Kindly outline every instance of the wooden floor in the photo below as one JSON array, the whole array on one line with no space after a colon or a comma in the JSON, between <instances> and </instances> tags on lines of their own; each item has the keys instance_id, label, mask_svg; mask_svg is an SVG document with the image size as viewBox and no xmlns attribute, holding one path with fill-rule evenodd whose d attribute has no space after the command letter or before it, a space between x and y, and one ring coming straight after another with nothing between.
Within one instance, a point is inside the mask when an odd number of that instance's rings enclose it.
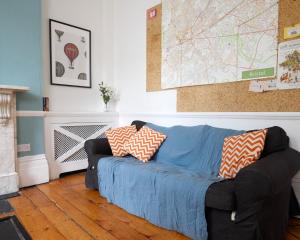
<instances>
[{"instance_id":1,"label":"wooden floor","mask_svg":"<svg viewBox=\"0 0 300 240\"><path fill-rule=\"evenodd\" d=\"M168 231L153 225L142 219L129 214L116 206L108 203L105 199L100 197L97 191L89 190L84 187L84 173L68 176L52 182L34 187L23 189L20 196L13 198L9 200L16 211L7 215L16 215L32 237L37 240L46 240L73 239L77 240L90 239L113 240L123 239L126 240L180 240L189 239L175 232ZM287 240L295 240L300 239L300 222L295 220L291 220ZM6 215L0 215L1 218Z\"/></svg>"}]
</instances>

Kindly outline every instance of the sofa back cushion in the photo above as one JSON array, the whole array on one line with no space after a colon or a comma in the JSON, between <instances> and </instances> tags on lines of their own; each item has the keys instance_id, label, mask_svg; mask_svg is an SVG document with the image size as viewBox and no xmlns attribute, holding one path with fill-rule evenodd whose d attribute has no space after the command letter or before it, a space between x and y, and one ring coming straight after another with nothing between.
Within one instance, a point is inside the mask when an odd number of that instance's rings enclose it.
<instances>
[{"instance_id":1,"label":"sofa back cushion","mask_svg":"<svg viewBox=\"0 0 300 240\"><path fill-rule=\"evenodd\" d=\"M138 132L146 123L146 122L138 120L134 120L131 124L131 125L135 125Z\"/></svg>"},{"instance_id":2,"label":"sofa back cushion","mask_svg":"<svg viewBox=\"0 0 300 240\"><path fill-rule=\"evenodd\" d=\"M275 152L282 151L288 148L289 146L289 138L286 133L281 127L276 126L268 128L265 144L264 150L263 151L261 157L263 157Z\"/></svg>"},{"instance_id":3,"label":"sofa back cushion","mask_svg":"<svg viewBox=\"0 0 300 240\"><path fill-rule=\"evenodd\" d=\"M183 167L189 170L203 173L211 175L218 175L220 165L222 156L222 150L224 138L229 136L242 134L245 131L240 131L228 129L217 128L206 125L192 126L193 127L184 126L164 127L148 123L146 125L153 129L166 135L166 139L152 159L158 162L169 164L173 164L177 166Z\"/></svg>"}]
</instances>

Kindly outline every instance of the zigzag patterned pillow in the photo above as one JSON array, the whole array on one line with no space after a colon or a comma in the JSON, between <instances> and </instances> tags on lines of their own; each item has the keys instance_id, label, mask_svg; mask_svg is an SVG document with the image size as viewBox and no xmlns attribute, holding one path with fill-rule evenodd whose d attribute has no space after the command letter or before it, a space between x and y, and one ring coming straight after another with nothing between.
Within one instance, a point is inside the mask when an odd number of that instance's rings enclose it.
<instances>
[{"instance_id":1,"label":"zigzag patterned pillow","mask_svg":"<svg viewBox=\"0 0 300 240\"><path fill-rule=\"evenodd\" d=\"M136 127L135 125L131 125L133 126L122 127L109 130L105 132L107 138L109 142L110 146L112 150L113 156L122 157L127 155L127 153L124 148L124 143L128 141L137 131Z\"/></svg>"},{"instance_id":2,"label":"zigzag patterned pillow","mask_svg":"<svg viewBox=\"0 0 300 240\"><path fill-rule=\"evenodd\" d=\"M266 137L267 129L256 131L247 133L240 135L228 137L224 139L224 143L223 147L221 167L219 173L220 176L226 178L234 178L239 171L241 169L253 163L258 160L263 150L265 142Z\"/></svg>"},{"instance_id":3,"label":"zigzag patterned pillow","mask_svg":"<svg viewBox=\"0 0 300 240\"><path fill-rule=\"evenodd\" d=\"M124 144L124 148L127 152L135 157L139 160L145 162L149 161L166 138L164 134L157 132L152 129L148 127L144 126L127 142Z\"/></svg>"}]
</instances>

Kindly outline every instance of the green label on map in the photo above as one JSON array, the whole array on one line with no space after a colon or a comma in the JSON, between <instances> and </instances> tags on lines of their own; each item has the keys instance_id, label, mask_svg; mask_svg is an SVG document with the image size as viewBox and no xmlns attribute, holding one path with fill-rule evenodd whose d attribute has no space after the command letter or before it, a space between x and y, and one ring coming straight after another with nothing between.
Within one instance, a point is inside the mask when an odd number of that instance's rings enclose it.
<instances>
[{"instance_id":1,"label":"green label on map","mask_svg":"<svg viewBox=\"0 0 300 240\"><path fill-rule=\"evenodd\" d=\"M246 71L242 72L242 79L255 79L269 77L273 77L274 75L274 68L266 68L264 69L259 69L248 71Z\"/></svg>"}]
</instances>

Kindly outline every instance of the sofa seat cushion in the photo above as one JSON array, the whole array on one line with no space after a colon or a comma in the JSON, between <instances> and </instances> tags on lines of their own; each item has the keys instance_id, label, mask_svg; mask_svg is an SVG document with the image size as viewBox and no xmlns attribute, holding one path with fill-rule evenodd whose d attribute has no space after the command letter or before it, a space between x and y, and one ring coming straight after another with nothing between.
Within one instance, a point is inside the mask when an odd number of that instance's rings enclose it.
<instances>
[{"instance_id":1,"label":"sofa seat cushion","mask_svg":"<svg viewBox=\"0 0 300 240\"><path fill-rule=\"evenodd\" d=\"M98 177L100 194L110 202L117 205L130 213L146 219L154 224L171 230L175 230L184 234L194 239L202 240L207 239L207 229L205 217L205 194L209 186L219 179L204 172L200 173L184 169L175 165L159 163L154 161L145 162L137 161L132 157L121 158L115 157L108 157L100 160L98 164Z\"/></svg>"},{"instance_id":2,"label":"sofa seat cushion","mask_svg":"<svg viewBox=\"0 0 300 240\"><path fill-rule=\"evenodd\" d=\"M213 208L221 210L234 211L236 208L236 201L234 193L234 180L230 179L226 180L214 183L209 187L206 193L205 203L206 207L207 207Z\"/></svg>"}]
</instances>

